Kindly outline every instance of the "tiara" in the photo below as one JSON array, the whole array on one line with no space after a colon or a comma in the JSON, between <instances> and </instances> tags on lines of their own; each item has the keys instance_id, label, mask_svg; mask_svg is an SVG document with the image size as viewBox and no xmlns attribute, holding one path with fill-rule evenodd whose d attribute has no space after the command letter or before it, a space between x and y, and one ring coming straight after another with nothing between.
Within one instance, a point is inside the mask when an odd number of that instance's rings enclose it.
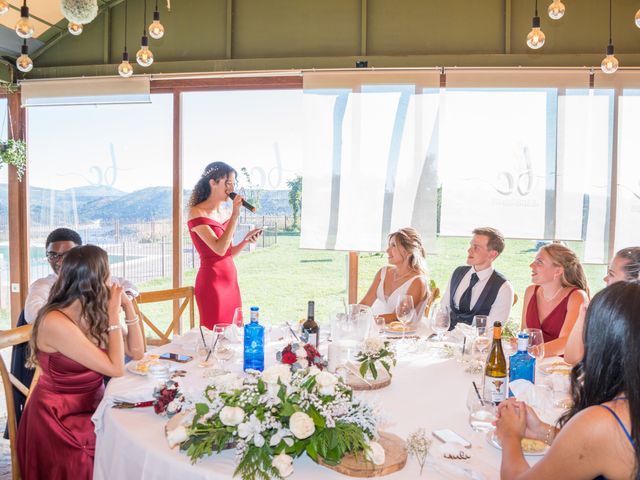
<instances>
[{"instance_id":1,"label":"tiara","mask_svg":"<svg viewBox=\"0 0 640 480\"><path fill-rule=\"evenodd\" d=\"M206 169L202 176L203 178L208 177L211 173L215 173L219 168L216 166L211 168L207 170Z\"/></svg>"}]
</instances>

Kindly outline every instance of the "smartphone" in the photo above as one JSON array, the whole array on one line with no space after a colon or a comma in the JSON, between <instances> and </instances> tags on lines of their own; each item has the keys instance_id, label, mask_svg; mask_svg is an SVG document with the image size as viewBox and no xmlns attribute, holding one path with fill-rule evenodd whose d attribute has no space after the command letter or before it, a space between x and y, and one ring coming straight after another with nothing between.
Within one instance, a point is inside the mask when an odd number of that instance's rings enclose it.
<instances>
[{"instance_id":1,"label":"smartphone","mask_svg":"<svg viewBox=\"0 0 640 480\"><path fill-rule=\"evenodd\" d=\"M168 360L180 363L186 363L192 360L193 358L192 356L184 355L183 354L169 353L165 353L161 354L159 358L164 360Z\"/></svg>"},{"instance_id":2,"label":"smartphone","mask_svg":"<svg viewBox=\"0 0 640 480\"><path fill-rule=\"evenodd\" d=\"M262 234L264 230L263 228L259 228L250 238L251 240L256 239Z\"/></svg>"},{"instance_id":3,"label":"smartphone","mask_svg":"<svg viewBox=\"0 0 640 480\"><path fill-rule=\"evenodd\" d=\"M433 436L444 443L449 442L455 442L460 444L466 448L471 448L471 443L467 440L451 430L447 429L442 429L433 431Z\"/></svg>"}]
</instances>

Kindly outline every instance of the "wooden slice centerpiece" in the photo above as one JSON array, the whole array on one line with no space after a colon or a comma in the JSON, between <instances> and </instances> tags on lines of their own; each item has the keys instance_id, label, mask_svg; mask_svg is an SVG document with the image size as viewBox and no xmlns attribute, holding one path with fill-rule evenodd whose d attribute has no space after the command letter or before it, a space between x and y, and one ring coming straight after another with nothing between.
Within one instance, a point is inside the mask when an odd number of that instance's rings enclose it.
<instances>
[{"instance_id":1,"label":"wooden slice centerpiece","mask_svg":"<svg viewBox=\"0 0 640 480\"><path fill-rule=\"evenodd\" d=\"M375 380L371 377L367 376L366 379L359 375L358 366L352 366L348 371L346 382L352 389L357 391L370 390L377 390L388 386L391 382L391 378L384 368L379 368L377 377Z\"/></svg>"},{"instance_id":2,"label":"wooden slice centerpiece","mask_svg":"<svg viewBox=\"0 0 640 480\"><path fill-rule=\"evenodd\" d=\"M345 475L355 477L368 478L387 475L400 470L406 465L408 455L405 442L401 438L394 434L385 432L380 432L380 437L377 441L381 444L385 451L385 462L381 465L376 465L368 461L364 458L364 454L360 454L357 458L353 455L346 455L338 465L327 465L320 457L317 462L321 465Z\"/></svg>"}]
</instances>

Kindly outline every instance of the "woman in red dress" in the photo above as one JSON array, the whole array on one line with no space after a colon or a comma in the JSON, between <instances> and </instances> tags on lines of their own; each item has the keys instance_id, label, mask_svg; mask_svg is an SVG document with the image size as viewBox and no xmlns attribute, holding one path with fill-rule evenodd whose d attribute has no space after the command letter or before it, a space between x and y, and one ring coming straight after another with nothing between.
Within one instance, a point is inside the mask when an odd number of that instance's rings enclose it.
<instances>
[{"instance_id":1,"label":"woman in red dress","mask_svg":"<svg viewBox=\"0 0 640 480\"><path fill-rule=\"evenodd\" d=\"M94 452L96 439L91 417L102 398L104 390L104 375L114 377L124 375L124 353L135 359L142 358L144 351L142 334L130 300L119 285L107 286L109 275L108 259L105 251L96 246L88 245L73 248L65 255L59 276L51 290L49 300L38 313L30 342L31 360L41 366L42 373L23 412L17 437L17 450L22 479L91 479L93 475ZM119 313L121 306L125 312L128 328L126 336L121 328Z\"/></svg>"},{"instance_id":2,"label":"woman in red dress","mask_svg":"<svg viewBox=\"0 0 640 480\"><path fill-rule=\"evenodd\" d=\"M563 355L567 340L577 320L583 303L588 301L588 289L586 276L577 256L572 250L561 244L553 243L541 247L536 257L530 266L532 270L532 283L525 292L522 322L522 328L537 328L542 330L545 344L545 356Z\"/></svg>"},{"instance_id":3,"label":"woman in red dress","mask_svg":"<svg viewBox=\"0 0 640 480\"><path fill-rule=\"evenodd\" d=\"M233 168L222 162L215 162L208 165L200 179L193 189L189 203L188 227L192 241L200 256L200 265L195 284L195 295L200 317L200 324L212 329L215 324L227 324L232 322L235 310L242 305L236 270L233 257L240 253L247 243L255 243L262 230L258 229L250 231L240 243L232 245L233 236L236 229L243 198L239 194L234 198L231 216L225 219L221 210L222 204L229 199L229 194L235 190L237 172Z\"/></svg>"}]
</instances>

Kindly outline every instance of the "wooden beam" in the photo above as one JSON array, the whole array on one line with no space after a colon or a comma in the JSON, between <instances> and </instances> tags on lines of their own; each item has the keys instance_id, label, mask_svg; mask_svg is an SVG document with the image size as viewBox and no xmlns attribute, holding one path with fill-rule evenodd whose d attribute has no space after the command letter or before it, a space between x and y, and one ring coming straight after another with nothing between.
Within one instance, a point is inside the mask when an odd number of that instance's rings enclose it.
<instances>
[{"instance_id":1,"label":"wooden beam","mask_svg":"<svg viewBox=\"0 0 640 480\"><path fill-rule=\"evenodd\" d=\"M233 53L232 49L233 35L233 0L227 0L226 5L226 20L225 27L226 25L226 30L225 59L232 59L232 55Z\"/></svg>"},{"instance_id":2,"label":"wooden beam","mask_svg":"<svg viewBox=\"0 0 640 480\"><path fill-rule=\"evenodd\" d=\"M153 80L151 83L151 91L154 92L171 90L169 91L218 90L235 89L239 90L246 89L291 89L302 88L303 81L301 76L283 76L281 77L244 77L222 78L179 79L163 80Z\"/></svg>"},{"instance_id":3,"label":"wooden beam","mask_svg":"<svg viewBox=\"0 0 640 480\"><path fill-rule=\"evenodd\" d=\"M358 304L358 265L359 257L358 252L348 252L348 300L349 304Z\"/></svg>"},{"instance_id":4,"label":"wooden beam","mask_svg":"<svg viewBox=\"0 0 640 480\"><path fill-rule=\"evenodd\" d=\"M512 0L504 0L504 54L511 54L511 34L512 12Z\"/></svg>"},{"instance_id":5,"label":"wooden beam","mask_svg":"<svg viewBox=\"0 0 640 480\"><path fill-rule=\"evenodd\" d=\"M368 0L361 0L361 7L360 26L361 30L360 45L360 55L365 56L367 55L367 14Z\"/></svg>"},{"instance_id":6,"label":"wooden beam","mask_svg":"<svg viewBox=\"0 0 640 480\"><path fill-rule=\"evenodd\" d=\"M22 177L22 181L18 181L16 169L13 165L8 167L8 196L9 238L10 285L11 325L15 327L20 313L24 306L29 284L29 235L28 226L29 222L28 207L28 169ZM26 136L26 112L21 106L21 96L19 92L15 92L8 95L9 127L9 138L25 140Z\"/></svg>"},{"instance_id":7,"label":"wooden beam","mask_svg":"<svg viewBox=\"0 0 640 480\"><path fill-rule=\"evenodd\" d=\"M109 8L104 9L103 22L103 64L109 64L111 60L111 46L110 44L111 40L110 36L111 30L111 12Z\"/></svg>"},{"instance_id":8,"label":"wooden beam","mask_svg":"<svg viewBox=\"0 0 640 480\"><path fill-rule=\"evenodd\" d=\"M173 95L173 160L172 219L172 283L174 288L178 288L182 286L182 276L183 272L182 263L182 242L183 220L182 191L183 177L182 166L181 117L181 93L177 91ZM173 318L177 318L180 307L178 301L173 301ZM182 332L177 332L174 325L174 335Z\"/></svg>"}]
</instances>

